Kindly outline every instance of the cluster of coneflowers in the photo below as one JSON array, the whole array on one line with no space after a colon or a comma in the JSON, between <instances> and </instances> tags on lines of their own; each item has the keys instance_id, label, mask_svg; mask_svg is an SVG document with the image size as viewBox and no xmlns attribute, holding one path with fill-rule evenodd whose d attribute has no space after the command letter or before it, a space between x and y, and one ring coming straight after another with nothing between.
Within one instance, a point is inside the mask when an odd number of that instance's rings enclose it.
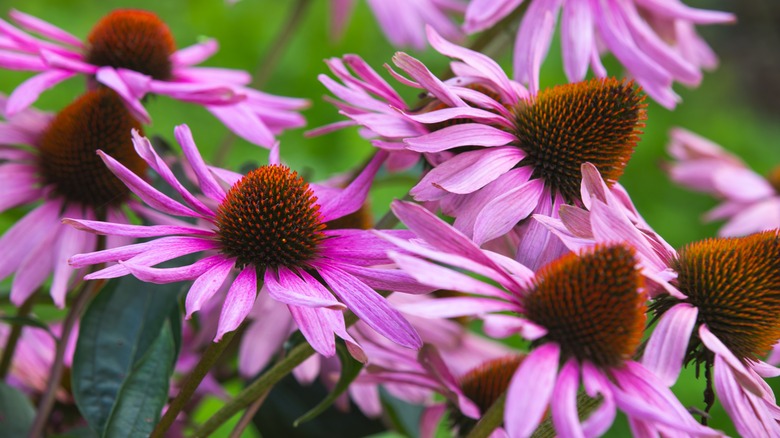
<instances>
[{"instance_id":1,"label":"cluster of coneflowers","mask_svg":"<svg viewBox=\"0 0 780 438\"><path fill-rule=\"evenodd\" d=\"M54 402L73 403L67 384L59 386L63 366L72 363L77 320L107 280L132 275L152 290L159 284L183 282L184 335L177 369L188 375L146 424L146 433L164 437L175 426L204 437L235 413L259 406L269 389L288 371L305 384L317 379L349 396L336 403L345 407L352 401L366 416L382 417L381 387L398 399L425 406L418 433L431 437L438 428L458 436L530 436L547 428L563 438L606 434L620 410L636 436L718 436L723 433L707 426L710 408L719 400L741 436L780 436L780 409L765 378L778 376L780 328L780 177L762 178L720 147L682 129L673 132L667 171L678 183L715 194L725 200L707 218L728 219L719 236L674 249L645 222L619 181L647 123L645 93L666 107L675 106L674 81L695 86L716 59L693 25L733 21L731 14L693 9L673 0L397 1L368 1L389 41L421 47L427 43L451 61L447 78L433 74L422 61L402 51L393 56L389 82L355 54L325 61L333 74L319 76L345 120L310 132L313 136L355 125L376 151L358 170L324 182L310 182L281 162L285 147L274 138L281 131L302 126L306 100L274 96L250 88L251 77L243 71L195 66L218 49L212 39L178 51L168 27L154 13L118 9L100 20L84 40L20 11L9 12L14 25L0 19L0 66L37 73L2 99L0 133L0 210L27 211L0 239L0 278L10 277L10 301L27 315L46 292L69 316L51 328L55 341L20 323L2 330L6 343L0 371L7 380L41 400L30 433L35 436L63 427L51 413ZM267 164L245 173L208 165L184 119L173 133L178 146L173 153L143 136L151 117L144 104L148 96L165 96L204 107L241 138L269 149ZM238 374L252 383L204 424L193 424L181 410L207 392L223 394L217 375L208 374L213 346L239 342ZM512 79L491 57L451 41L465 35L519 22ZM400 193L377 230L365 206L373 182L381 168L420 176L410 193ZM571 83L539 89L539 71L560 15L564 68ZM54 115L30 107L42 92L76 75L84 78L84 93ZM684 406L670 389L686 365L701 375L704 398L700 405ZM612 52L634 80L610 77L599 60L604 51ZM354 2L332 0L334 28L343 26ZM342 386L347 361L357 361L363 369ZM421 100L404 101L402 89L415 89ZM86 423L102 436L109 433L85 414ZM75 403L82 414L93 407L77 396ZM522 350L500 342L507 338L521 341Z\"/></svg>"}]
</instances>

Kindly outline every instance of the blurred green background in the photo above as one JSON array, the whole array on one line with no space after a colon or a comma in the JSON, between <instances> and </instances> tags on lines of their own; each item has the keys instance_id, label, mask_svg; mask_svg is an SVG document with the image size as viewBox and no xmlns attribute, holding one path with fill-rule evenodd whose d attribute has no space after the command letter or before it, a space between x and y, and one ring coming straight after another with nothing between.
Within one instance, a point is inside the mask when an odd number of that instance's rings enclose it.
<instances>
[{"instance_id":1,"label":"blurred green background","mask_svg":"<svg viewBox=\"0 0 780 438\"><path fill-rule=\"evenodd\" d=\"M673 186L659 169L658 163L664 159L669 128L683 126L737 153L760 173L765 174L780 162L779 142L780 84L778 80L780 3L773 0L698 1L687 4L737 12L739 24L700 28L701 32L721 58L721 68L706 74L699 89L676 88L684 101L672 112L650 102L645 133L622 180L644 218L675 247L713 235L720 224L702 225L699 216L717 203L713 199ZM285 23L296 1L243 0L232 6L217 0L66 1L58 0L3 0L2 15L12 7L47 20L83 38L95 22L111 9L132 7L155 11L171 28L179 47L189 46L205 36L218 39L222 49L204 65L227 67L256 72L266 68L261 62L271 43ZM343 37L336 42L328 37L328 0L312 0L312 4L262 90L273 94L311 99L311 107L304 112L309 129L342 120L333 106L321 100L328 92L317 80L317 74L329 73L322 59L350 53L358 54L384 75L383 67L396 50L386 42L367 6L360 1ZM351 128L315 138L305 138L301 128L281 135L282 158L289 164L315 181L351 168L371 154L371 147ZM163 98L152 99L149 109L154 121L145 133L171 139L174 125L189 123L206 160L216 155L218 146L229 140L228 131L204 109ZM404 176L385 177L379 183L373 204L374 214L383 215L391 198L403 196L414 181ZM36 106L55 112L83 91L83 81L76 78L44 94ZM225 166L236 169L245 162L266 163L267 151L239 140L233 146ZM543 87L565 82L560 61L559 46L556 40L541 73ZM688 380L678 388L684 403L700 405L703 382ZM418 52L407 50L436 72L445 71L447 60L433 51ZM0 71L0 92L7 93L27 77L28 73ZM0 216L0 232L27 211L17 208ZM734 433L721 411L715 410L713 426ZM611 74L620 74L621 69L611 57L605 60ZM511 60L507 49L498 59L508 70ZM614 432L614 436L625 434L624 424ZM415 93L408 90L405 95L413 102ZM201 413L205 418L212 406ZM513 39L512 31L504 36Z\"/></svg>"}]
</instances>

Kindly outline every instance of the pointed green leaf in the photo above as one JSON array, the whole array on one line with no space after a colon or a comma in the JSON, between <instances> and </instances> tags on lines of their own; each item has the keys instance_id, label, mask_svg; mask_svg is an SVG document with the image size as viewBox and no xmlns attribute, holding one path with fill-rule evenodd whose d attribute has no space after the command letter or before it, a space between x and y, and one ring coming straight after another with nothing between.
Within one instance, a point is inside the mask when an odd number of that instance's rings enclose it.
<instances>
[{"instance_id":1,"label":"pointed green leaf","mask_svg":"<svg viewBox=\"0 0 780 438\"><path fill-rule=\"evenodd\" d=\"M4 321L10 325L18 325L31 327L43 329L50 335L54 338L55 337L52 333L48 325L44 322L38 319L28 316L13 316L5 315L0 317L0 321Z\"/></svg>"},{"instance_id":2,"label":"pointed green leaf","mask_svg":"<svg viewBox=\"0 0 780 438\"><path fill-rule=\"evenodd\" d=\"M35 416L35 410L29 399L22 393L18 390L0 381L0 437L16 437L27 436Z\"/></svg>"},{"instance_id":3,"label":"pointed green leaf","mask_svg":"<svg viewBox=\"0 0 780 438\"><path fill-rule=\"evenodd\" d=\"M116 404L106 426L103 437L148 437L159 420L161 411L168 399L169 380L174 368L176 354L174 336L170 322L166 321L158 337L125 381L118 395Z\"/></svg>"},{"instance_id":4,"label":"pointed green leaf","mask_svg":"<svg viewBox=\"0 0 780 438\"><path fill-rule=\"evenodd\" d=\"M156 342L166 321L173 326L180 323L171 319L172 312L178 312L178 294L181 289L180 284L158 285L144 283L128 275L118 280L112 280L89 305L81 321L80 330L72 367L72 383L75 402L88 423L98 434L102 434L117 401L120 389L152 345ZM174 334L175 345L180 343Z\"/></svg>"},{"instance_id":5,"label":"pointed green leaf","mask_svg":"<svg viewBox=\"0 0 780 438\"><path fill-rule=\"evenodd\" d=\"M302 423L309 421L315 418L329 407L340 395L346 391L351 383L356 379L363 367L363 364L353 358L347 350L346 345L342 342L337 343L337 351L341 364L341 374L338 381L333 390L330 394L313 408L302 416L295 420L294 425L296 427Z\"/></svg>"}]
</instances>

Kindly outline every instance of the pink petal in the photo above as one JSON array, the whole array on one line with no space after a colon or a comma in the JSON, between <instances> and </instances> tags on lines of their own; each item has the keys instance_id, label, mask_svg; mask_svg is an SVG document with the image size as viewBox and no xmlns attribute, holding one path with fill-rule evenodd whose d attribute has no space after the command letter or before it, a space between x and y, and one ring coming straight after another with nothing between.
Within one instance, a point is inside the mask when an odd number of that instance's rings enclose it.
<instances>
[{"instance_id":1,"label":"pink petal","mask_svg":"<svg viewBox=\"0 0 780 438\"><path fill-rule=\"evenodd\" d=\"M468 5L465 15L464 30L470 34L481 31L493 26L516 9L524 0L507 0L503 1L489 0L472 0Z\"/></svg>"},{"instance_id":2,"label":"pink petal","mask_svg":"<svg viewBox=\"0 0 780 438\"><path fill-rule=\"evenodd\" d=\"M426 407L423 411L420 418L420 438L434 438L439 424L441 421L444 414L447 410L447 406L443 403L439 403Z\"/></svg>"},{"instance_id":3,"label":"pink petal","mask_svg":"<svg viewBox=\"0 0 780 438\"><path fill-rule=\"evenodd\" d=\"M80 39L64 30L45 21L31 15L13 9L9 12L9 16L17 23L26 29L34 32L51 39L79 48L83 48L84 46Z\"/></svg>"},{"instance_id":4,"label":"pink petal","mask_svg":"<svg viewBox=\"0 0 780 438\"><path fill-rule=\"evenodd\" d=\"M127 107L134 116L143 123L151 123L151 119L148 113L140 101L140 100L146 93L148 86L141 89L136 86L134 90L117 71L112 67L101 67L97 72L95 76L96 80L114 90L124 101Z\"/></svg>"},{"instance_id":5,"label":"pink petal","mask_svg":"<svg viewBox=\"0 0 780 438\"><path fill-rule=\"evenodd\" d=\"M249 266L241 271L234 281L229 290L221 311L219 321L218 327L214 342L219 342L225 333L235 330L245 319L254 304L257 294L257 283L256 270L254 266Z\"/></svg>"},{"instance_id":6,"label":"pink petal","mask_svg":"<svg viewBox=\"0 0 780 438\"><path fill-rule=\"evenodd\" d=\"M700 324L698 332L699 336L703 344L717 356L721 357L725 363L729 365L736 379L742 387L759 397L763 395L763 391L761 387L754 379L753 375L737 357L729 350L727 346L710 331L706 324Z\"/></svg>"},{"instance_id":7,"label":"pink petal","mask_svg":"<svg viewBox=\"0 0 780 438\"><path fill-rule=\"evenodd\" d=\"M164 194L145 181L140 177L113 158L101 151L97 152L104 162L115 175L126 184L129 189L150 206L156 209L172 215L194 217L201 217L201 215Z\"/></svg>"},{"instance_id":8,"label":"pink petal","mask_svg":"<svg viewBox=\"0 0 780 438\"><path fill-rule=\"evenodd\" d=\"M269 303L262 309L267 311L260 315L248 325L239 348L238 361L239 372L245 378L255 377L269 362L271 357L282 350L283 343L294 329L293 321L288 310L281 304L261 293L256 300L255 310L264 298Z\"/></svg>"},{"instance_id":9,"label":"pink petal","mask_svg":"<svg viewBox=\"0 0 780 438\"><path fill-rule=\"evenodd\" d=\"M266 147L271 147L276 140L273 134L265 123L252 111L248 105L240 103L232 105L209 105L204 107L222 122L227 127L237 135L251 143Z\"/></svg>"},{"instance_id":10,"label":"pink petal","mask_svg":"<svg viewBox=\"0 0 780 438\"><path fill-rule=\"evenodd\" d=\"M167 236L176 234L209 236L214 235L214 231L184 226L162 225L152 225L146 226L85 220L65 218L62 222L78 230L83 231L106 235L119 235L140 238Z\"/></svg>"},{"instance_id":11,"label":"pink petal","mask_svg":"<svg viewBox=\"0 0 780 438\"><path fill-rule=\"evenodd\" d=\"M218 41L214 39L208 39L198 43L176 51L176 52L171 55L171 62L176 65L184 65L188 66L198 64L206 60L218 51L219 48Z\"/></svg>"},{"instance_id":12,"label":"pink petal","mask_svg":"<svg viewBox=\"0 0 780 438\"><path fill-rule=\"evenodd\" d=\"M14 305L19 306L23 304L47 278L53 269L54 255L52 248L56 244L57 232L57 226L56 222L49 222L48 227L48 235L44 235L43 239L35 247L25 247L25 254L20 263L16 271L11 286L10 297L11 301Z\"/></svg>"},{"instance_id":13,"label":"pink petal","mask_svg":"<svg viewBox=\"0 0 780 438\"><path fill-rule=\"evenodd\" d=\"M514 65L514 75L520 82L528 84L529 89L533 94L539 91L539 73L542 62L548 52L555 26L556 20L561 4L561 0L536 0L531 3L524 15L515 42Z\"/></svg>"},{"instance_id":14,"label":"pink petal","mask_svg":"<svg viewBox=\"0 0 780 438\"><path fill-rule=\"evenodd\" d=\"M663 384L670 387L675 383L679 375L698 313L698 308L686 303L680 303L668 310L660 319L647 343L642 359L642 363L647 369L655 374Z\"/></svg>"},{"instance_id":15,"label":"pink petal","mask_svg":"<svg viewBox=\"0 0 780 438\"><path fill-rule=\"evenodd\" d=\"M404 347L418 349L422 344L418 334L405 318L388 304L385 298L356 278L334 265L322 262L318 262L318 272L338 297L343 302L363 321L382 335Z\"/></svg>"},{"instance_id":16,"label":"pink petal","mask_svg":"<svg viewBox=\"0 0 780 438\"><path fill-rule=\"evenodd\" d=\"M504 417L505 428L511 437L528 437L534 432L541 421L550 402L558 373L560 348L557 344L549 343L536 348L521 363L510 382L507 393Z\"/></svg>"},{"instance_id":17,"label":"pink petal","mask_svg":"<svg viewBox=\"0 0 780 438\"><path fill-rule=\"evenodd\" d=\"M359 210L365 201L374 178L381 165L387 157L387 152L383 151L377 151L372 159L359 175L343 190L339 191L335 196L320 197L317 191L322 189L314 185L311 186L318 198L317 204L319 204L321 213L326 221L331 220L345 216Z\"/></svg>"},{"instance_id":18,"label":"pink petal","mask_svg":"<svg viewBox=\"0 0 780 438\"><path fill-rule=\"evenodd\" d=\"M536 208L541 197L545 193L543 179L533 179L522 185L492 199L479 213L474 224L474 242L479 245L506 234L522 220L529 216Z\"/></svg>"},{"instance_id":19,"label":"pink petal","mask_svg":"<svg viewBox=\"0 0 780 438\"><path fill-rule=\"evenodd\" d=\"M5 110L6 117L10 117L24 110L37 100L41 93L53 87L63 81L71 77L76 76L74 72L58 70L50 70L39 74L27 80L17 87L11 94L8 99Z\"/></svg>"},{"instance_id":20,"label":"pink petal","mask_svg":"<svg viewBox=\"0 0 780 438\"><path fill-rule=\"evenodd\" d=\"M397 308L407 314L419 316L427 318L452 318L466 316L482 315L493 312L512 311L518 310L517 305L504 301L494 299L477 297L459 297L455 298L439 298L412 304L398 305Z\"/></svg>"},{"instance_id":21,"label":"pink petal","mask_svg":"<svg viewBox=\"0 0 780 438\"><path fill-rule=\"evenodd\" d=\"M86 235L75 229L67 226L59 225L57 228L58 234L53 265L54 269L50 293L56 306L60 308L65 308L65 298L71 277L74 270L68 263L69 257L81 252L94 249L95 240L94 236ZM63 213L75 215L79 213L79 209L70 207Z\"/></svg>"},{"instance_id":22,"label":"pink petal","mask_svg":"<svg viewBox=\"0 0 780 438\"><path fill-rule=\"evenodd\" d=\"M440 199L449 193L462 194L471 193L483 187L511 169L526 156L519 148L509 146L464 152L459 154L436 167L423 177L420 182L409 192L419 201L431 201Z\"/></svg>"},{"instance_id":23,"label":"pink petal","mask_svg":"<svg viewBox=\"0 0 780 438\"><path fill-rule=\"evenodd\" d=\"M219 185L212 174L207 167L194 141L191 131L187 125L183 124L177 126L174 130L175 137L182 148L184 154L191 166L197 177L199 186L204 194L215 201L221 202L224 198L226 194L225 190Z\"/></svg>"},{"instance_id":24,"label":"pink petal","mask_svg":"<svg viewBox=\"0 0 780 438\"><path fill-rule=\"evenodd\" d=\"M403 52L397 52L393 57L394 64L407 73L424 89L431 93L435 97L446 105L452 107L468 106L439 79L428 70L423 63Z\"/></svg>"},{"instance_id":25,"label":"pink petal","mask_svg":"<svg viewBox=\"0 0 780 438\"><path fill-rule=\"evenodd\" d=\"M344 270L354 275L371 288L377 290L390 291L413 294L426 294L432 292L434 288L419 283L411 276L407 273L397 269L379 268L368 268L350 264L346 264L342 266Z\"/></svg>"},{"instance_id":26,"label":"pink petal","mask_svg":"<svg viewBox=\"0 0 780 438\"><path fill-rule=\"evenodd\" d=\"M577 359L571 358L566 363L561 370L556 381L552 397L555 402L552 406L552 420L555 427L555 431L562 436L577 438L580 437L584 438L584 434L579 420L577 406L577 393L579 386L579 368L577 364Z\"/></svg>"},{"instance_id":27,"label":"pink petal","mask_svg":"<svg viewBox=\"0 0 780 438\"><path fill-rule=\"evenodd\" d=\"M404 139L404 143L406 143L411 150L419 152L439 152L450 149L463 146L503 146L517 139L514 135L505 131L487 125L476 123L466 123L445 127L428 134L413 138Z\"/></svg>"},{"instance_id":28,"label":"pink petal","mask_svg":"<svg viewBox=\"0 0 780 438\"><path fill-rule=\"evenodd\" d=\"M484 322L483 329L486 334L494 338L506 338L515 334L519 334L523 338L532 341L540 338L547 334L547 329L536 324L526 319L521 318L514 315L500 314L489 314L482 317ZM516 307L513 311L518 311Z\"/></svg>"},{"instance_id":29,"label":"pink petal","mask_svg":"<svg viewBox=\"0 0 780 438\"><path fill-rule=\"evenodd\" d=\"M576 82L584 80L587 73L591 52L594 46L593 19L590 7L587 0L568 0L563 9L561 27L561 34L564 69L570 82Z\"/></svg>"},{"instance_id":30,"label":"pink petal","mask_svg":"<svg viewBox=\"0 0 780 438\"><path fill-rule=\"evenodd\" d=\"M264 284L267 289L269 294L274 300L290 305L309 307L327 307L336 310L342 310L346 308L343 304L337 301L332 295L312 292L311 289L322 289L322 286L315 280L312 282L303 281L296 273L285 267L280 266L276 269L266 269L264 280Z\"/></svg>"},{"instance_id":31,"label":"pink petal","mask_svg":"<svg viewBox=\"0 0 780 438\"><path fill-rule=\"evenodd\" d=\"M189 319L193 313L201 309L204 304L208 302L211 298L220 288L234 267L235 261L231 259L227 259L213 267L195 280L189 290L186 297L185 302L186 319Z\"/></svg>"},{"instance_id":32,"label":"pink petal","mask_svg":"<svg viewBox=\"0 0 780 438\"><path fill-rule=\"evenodd\" d=\"M61 202L45 202L19 220L0 237L0 248L4 248L0 253L0 279L6 277L18 269L19 265L31 248L37 247L40 241L50 235L58 220L59 211L62 206Z\"/></svg>"},{"instance_id":33,"label":"pink petal","mask_svg":"<svg viewBox=\"0 0 780 438\"><path fill-rule=\"evenodd\" d=\"M134 276L140 280L151 283L160 284L175 282L192 280L201 276L219 264L224 263L225 259L224 255L214 255L199 260L192 264L174 268L155 268L129 262L118 262L124 267Z\"/></svg>"}]
</instances>

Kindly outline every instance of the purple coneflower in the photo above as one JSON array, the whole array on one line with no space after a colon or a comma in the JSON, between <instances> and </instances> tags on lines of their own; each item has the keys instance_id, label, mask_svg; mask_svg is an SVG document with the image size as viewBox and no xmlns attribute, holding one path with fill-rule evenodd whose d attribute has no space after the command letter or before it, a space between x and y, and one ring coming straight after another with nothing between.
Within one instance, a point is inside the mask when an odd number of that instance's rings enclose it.
<instances>
[{"instance_id":1,"label":"purple coneflower","mask_svg":"<svg viewBox=\"0 0 780 438\"><path fill-rule=\"evenodd\" d=\"M391 252L391 258L420 282L435 287L452 289L474 295L469 297L444 298L418 308L419 312L444 317L509 312L485 317L485 333L502 337L517 334L533 342L531 350L515 372L508 388L504 420L506 430L510 437L530 436L542 420L549 407L553 424L558 434L565 436L595 436L604 433L611 425L618 407L625 413L635 434L673 434L682 432L694 435L718 435L715 431L698 424L659 379L632 358L641 340L645 321L645 295L642 290L643 280L633 249L623 244L600 245L577 254L571 253L544 267L536 274L512 260L479 248L465 236L420 206L396 202L393 207L395 213L422 241L403 242L390 236L384 236L417 257ZM590 398L602 397L602 403L582 422L578 417L576 398L581 384ZM473 272L493 282L488 283L424 259Z\"/></svg>"},{"instance_id":2,"label":"purple coneflower","mask_svg":"<svg viewBox=\"0 0 780 438\"><path fill-rule=\"evenodd\" d=\"M535 216L573 250L616 241L624 242L636 251L647 291L654 300L650 306L659 321L643 354L643 364L658 376L660 383L670 386L676 381L682 366L692 362L698 367L704 365L708 388L705 394L707 412L714 402L711 369L714 373L715 392L741 434L747 436L772 436L780 432L780 413L771 390L761 378L780 376L780 370L760 361L780 339L780 327L777 316L780 311L780 238L775 230L740 238L711 239L686 245L679 253L636 217L629 218L624 209L614 206L620 201L607 192L595 169L583 166L583 192L592 194L588 211L570 206L561 207L560 220Z\"/></svg>"},{"instance_id":3,"label":"purple coneflower","mask_svg":"<svg viewBox=\"0 0 780 438\"><path fill-rule=\"evenodd\" d=\"M303 126L305 120L295 112L308 106L305 100L270 95L245 87L252 79L245 71L207 67L193 67L216 52L218 45L215 40L210 40L179 50L167 25L151 12L128 9L118 9L109 13L98 22L84 41L62 29L35 17L14 10L10 12L11 18L24 30L44 36L52 41L41 40L0 19L0 67L9 69L42 72L23 83L10 95L7 107L8 115L17 113L36 101L42 92L75 75L86 75L90 80L90 87L98 83L116 90L139 121L148 123L150 118L141 100L149 94L165 95L174 99L201 105L242 138L259 145L270 147L274 144L274 135L284 129Z\"/></svg>"},{"instance_id":4,"label":"purple coneflower","mask_svg":"<svg viewBox=\"0 0 780 438\"><path fill-rule=\"evenodd\" d=\"M676 0L509 0L472 0L466 12L464 29L470 33L490 28L519 8L528 6L517 34L514 51L514 77L535 92L539 87L540 67L549 49L559 13L561 14L561 39L564 69L570 82L583 81L590 66L596 76L603 77L608 75L600 59L602 52L610 51L652 98L668 108L674 108L679 98L671 88L674 81L691 86L697 86L702 78L701 68L710 69L717 65L717 57L695 31L695 24L731 23L736 19L729 13L691 8Z\"/></svg>"},{"instance_id":5,"label":"purple coneflower","mask_svg":"<svg viewBox=\"0 0 780 438\"><path fill-rule=\"evenodd\" d=\"M132 129L140 129L141 125L131 114L116 93L106 87L86 93L54 116L30 108L10 117L2 111L7 120L0 125L0 212L15 206L33 205L39 200L44 201L18 221L0 237L0 279L15 273L11 288L11 302L20 306L53 273L50 293L57 306L64 307L66 294L73 282L80 279L83 272L75 273L66 260L75 253L97 250L97 237L79 232L60 223L63 216L92 220L100 218L121 224L129 222L123 207L127 205L137 212L140 205L129 198L130 192L105 166L95 153L100 148L113 155L136 176L145 173L146 165L133 149L129 134ZM104 246L109 247L130 243L127 238L109 237ZM7 100L0 102L5 109Z\"/></svg>"},{"instance_id":6,"label":"purple coneflower","mask_svg":"<svg viewBox=\"0 0 780 438\"><path fill-rule=\"evenodd\" d=\"M385 157L380 152L348 187L342 190L305 183L302 178L275 159L245 175L208 167L200 156L188 126L176 127L175 135L197 179L198 186L209 202L202 202L182 185L146 140L135 133L133 142L139 154L183 199L184 204L163 194L104 152L98 152L113 173L151 207L166 214L197 219L199 224L143 226L84 220L66 219L68 223L80 229L100 234L154 238L143 243L71 257L71 265L78 267L108 262L120 263L90 274L87 279L110 278L131 274L144 281L160 283L194 280L185 302L187 316L199 310L236 271L220 313L216 341L242 323L255 302L259 284L263 285L271 297L286 304L302 333L317 351L327 356L335 354L334 333L355 347L354 342L346 331L342 310L348 308L379 333L406 347L418 348L421 342L413 327L374 289L418 292L420 287L401 271L385 266L392 263L385 254L388 244L365 230L327 229L326 223L358 210L363 203L375 174ZM198 252L206 253L192 264L174 268L157 268L153 265ZM363 357L354 347L353 354Z\"/></svg>"},{"instance_id":7,"label":"purple coneflower","mask_svg":"<svg viewBox=\"0 0 780 438\"><path fill-rule=\"evenodd\" d=\"M692 243L681 249L671 264L678 277L671 282L685 297L661 296L650 305L659 322L649 340L642 361L668 385L675 383L683 364L694 363L698 370L703 364L708 388L705 392L706 412L713 405L712 385L714 379L715 393L742 436L780 436L780 412L773 391L762 379L780 376L780 370L761 361L780 339L780 236L776 229L740 238L716 238Z\"/></svg>"},{"instance_id":8,"label":"purple coneflower","mask_svg":"<svg viewBox=\"0 0 780 438\"><path fill-rule=\"evenodd\" d=\"M340 62L335 63L337 75L347 86L322 79L346 103L338 105L351 119L382 138L374 145L394 151L402 140L407 150L424 154L433 167L410 192L417 201L437 201L444 213L456 217L455 226L481 244L504 235L533 212L553 216L563 203L580 203L580 166L586 162L593 163L613 187L622 173L639 138L645 117L644 98L630 82L613 79L599 79L547 89L532 96L520 84L509 79L496 62L484 55L450 43L428 27L428 37L432 46L441 53L460 60L451 64L455 77L445 82L437 78L419 61L403 53L395 54L394 63L414 80L393 73L403 83L430 93L431 101L420 109L401 111L398 95L356 61L351 64L361 80L348 75ZM547 244L546 230L527 220L518 253L535 258ZM403 114L403 118L393 114L375 98L384 100ZM542 262L522 260L536 269ZM422 128L429 132L416 135Z\"/></svg>"},{"instance_id":9,"label":"purple coneflower","mask_svg":"<svg viewBox=\"0 0 780 438\"><path fill-rule=\"evenodd\" d=\"M719 231L719 236L740 236L775 228L780 228L780 166L772 171L768 178L762 177L747 167L743 161L714 143L687 130L677 128L671 131L671 142L668 147L669 154L677 161L669 163L666 168L672 180L686 187L711 194L721 199L723 203L705 215L705 220L710 221L726 219L726 223Z\"/></svg>"}]
</instances>

